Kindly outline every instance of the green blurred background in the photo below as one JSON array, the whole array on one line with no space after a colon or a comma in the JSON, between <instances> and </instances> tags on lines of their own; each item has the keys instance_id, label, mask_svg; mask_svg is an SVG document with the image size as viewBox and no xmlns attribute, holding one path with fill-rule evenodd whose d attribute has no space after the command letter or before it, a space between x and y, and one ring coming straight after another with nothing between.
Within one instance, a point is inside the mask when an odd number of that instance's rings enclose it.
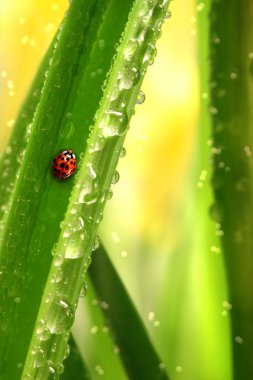
<instances>
[{"instance_id":1,"label":"green blurred background","mask_svg":"<svg viewBox=\"0 0 253 380\"><path fill-rule=\"evenodd\" d=\"M137 106L125 144L127 155L119 164L120 181L113 188L114 197L108 202L100 231L100 236L133 300L172 379L199 380L231 380L229 332L229 311L231 307L227 299L226 286L221 249L218 242L219 228L210 220L208 211L213 199L210 184L210 153L207 78L207 60L208 2L177 0L171 4L172 18L165 23L162 36L158 43L158 54L154 65L150 67L142 88L146 96L145 104ZM51 1L45 0L0 0L1 43L0 86L1 113L0 118L0 152L4 148L21 104L25 96L40 60L53 37L68 5L66 0ZM88 298L80 302L77 319L73 329L85 358L91 364L93 379L125 379L118 358L118 350L109 338L107 329L97 307L97 303L90 288Z\"/></svg>"}]
</instances>

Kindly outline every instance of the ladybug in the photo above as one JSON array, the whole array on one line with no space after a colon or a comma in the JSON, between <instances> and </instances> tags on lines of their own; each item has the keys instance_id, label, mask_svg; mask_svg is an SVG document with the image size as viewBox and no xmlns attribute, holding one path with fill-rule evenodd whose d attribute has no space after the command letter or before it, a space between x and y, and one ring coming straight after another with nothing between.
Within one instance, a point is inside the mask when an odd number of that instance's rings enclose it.
<instances>
[{"instance_id":1,"label":"ladybug","mask_svg":"<svg viewBox=\"0 0 253 380\"><path fill-rule=\"evenodd\" d=\"M54 176L61 180L63 180L71 176L74 172L76 168L76 159L75 155L72 150L68 149L61 151L58 155L56 155L52 162L52 172Z\"/></svg>"}]
</instances>

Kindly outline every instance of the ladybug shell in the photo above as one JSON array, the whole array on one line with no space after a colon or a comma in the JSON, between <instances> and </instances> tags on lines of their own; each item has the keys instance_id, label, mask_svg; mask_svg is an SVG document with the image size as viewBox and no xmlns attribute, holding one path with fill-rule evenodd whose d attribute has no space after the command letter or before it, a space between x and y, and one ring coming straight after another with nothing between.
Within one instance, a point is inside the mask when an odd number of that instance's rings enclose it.
<instances>
[{"instance_id":1,"label":"ladybug shell","mask_svg":"<svg viewBox=\"0 0 253 380\"><path fill-rule=\"evenodd\" d=\"M76 168L76 159L75 155L72 150L63 150L62 152L55 156L55 157L52 162L52 172L54 176L61 180L67 179L69 177L73 174Z\"/></svg>"}]
</instances>

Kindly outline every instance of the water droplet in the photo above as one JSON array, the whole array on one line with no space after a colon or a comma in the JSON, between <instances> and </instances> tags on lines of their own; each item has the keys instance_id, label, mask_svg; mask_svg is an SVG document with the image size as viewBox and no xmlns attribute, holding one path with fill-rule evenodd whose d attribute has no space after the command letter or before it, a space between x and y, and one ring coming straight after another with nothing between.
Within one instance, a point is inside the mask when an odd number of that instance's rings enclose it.
<instances>
[{"instance_id":1,"label":"water droplet","mask_svg":"<svg viewBox=\"0 0 253 380\"><path fill-rule=\"evenodd\" d=\"M138 96L137 101L136 103L140 105L141 103L142 105L145 100L145 95L143 91L140 91Z\"/></svg>"},{"instance_id":2,"label":"water droplet","mask_svg":"<svg viewBox=\"0 0 253 380\"><path fill-rule=\"evenodd\" d=\"M60 267L63 263L64 259L63 256L58 255L58 256L55 257L54 262L54 266L56 267Z\"/></svg>"},{"instance_id":3,"label":"water droplet","mask_svg":"<svg viewBox=\"0 0 253 380\"><path fill-rule=\"evenodd\" d=\"M79 202L80 203L84 203L88 205L95 204L93 203L97 202L99 195L100 195L99 182L98 178L97 178L92 181L88 179L84 185L83 186L82 190L80 191Z\"/></svg>"},{"instance_id":4,"label":"water droplet","mask_svg":"<svg viewBox=\"0 0 253 380\"><path fill-rule=\"evenodd\" d=\"M155 46L151 44L148 47L144 56L144 62L148 62L148 65L152 65L154 62L155 58L157 54L157 51Z\"/></svg>"},{"instance_id":5,"label":"water droplet","mask_svg":"<svg viewBox=\"0 0 253 380\"><path fill-rule=\"evenodd\" d=\"M51 283L57 283L61 282L61 281L63 278L63 271L59 268L57 272L53 274L53 275L51 279Z\"/></svg>"},{"instance_id":6,"label":"water droplet","mask_svg":"<svg viewBox=\"0 0 253 380\"><path fill-rule=\"evenodd\" d=\"M221 249L219 247L215 246L211 246L211 252L213 252L217 254L220 254L221 253Z\"/></svg>"},{"instance_id":7,"label":"water droplet","mask_svg":"<svg viewBox=\"0 0 253 380\"><path fill-rule=\"evenodd\" d=\"M113 110L108 110L103 118L100 123L99 126L104 137L120 136L126 133L128 125L128 119L126 115L122 112L117 111Z\"/></svg>"},{"instance_id":8,"label":"water droplet","mask_svg":"<svg viewBox=\"0 0 253 380\"><path fill-rule=\"evenodd\" d=\"M232 72L230 73L230 77L232 80L236 80L237 78L238 77L236 72Z\"/></svg>"},{"instance_id":9,"label":"water droplet","mask_svg":"<svg viewBox=\"0 0 253 380\"><path fill-rule=\"evenodd\" d=\"M120 92L120 88L117 86L115 86L111 93L110 100L111 101L112 101L116 100L119 96Z\"/></svg>"},{"instance_id":10,"label":"water droplet","mask_svg":"<svg viewBox=\"0 0 253 380\"><path fill-rule=\"evenodd\" d=\"M130 61L135 53L139 46L138 40L134 39L130 39L124 53L125 59L128 61Z\"/></svg>"},{"instance_id":11,"label":"water droplet","mask_svg":"<svg viewBox=\"0 0 253 380\"><path fill-rule=\"evenodd\" d=\"M126 258L128 255L127 251L123 250L121 253L121 256L124 258Z\"/></svg>"},{"instance_id":12,"label":"water droplet","mask_svg":"<svg viewBox=\"0 0 253 380\"><path fill-rule=\"evenodd\" d=\"M239 336L236 336L235 338L235 342L239 344L243 344L244 342L243 338Z\"/></svg>"},{"instance_id":13,"label":"water droplet","mask_svg":"<svg viewBox=\"0 0 253 380\"><path fill-rule=\"evenodd\" d=\"M224 308L229 311L232 309L232 304L227 301L224 301L222 304L223 308Z\"/></svg>"},{"instance_id":14,"label":"water droplet","mask_svg":"<svg viewBox=\"0 0 253 380\"><path fill-rule=\"evenodd\" d=\"M74 308L69 301L65 296L60 294L56 294L53 299L51 304L49 308L48 315L46 323L47 328L49 329L52 334L61 334L69 330L73 324L74 318Z\"/></svg>"},{"instance_id":15,"label":"water droplet","mask_svg":"<svg viewBox=\"0 0 253 380\"><path fill-rule=\"evenodd\" d=\"M72 120L66 120L64 124L60 129L60 136L65 139L67 139L67 140L71 138L75 135L76 131L76 126Z\"/></svg>"},{"instance_id":16,"label":"water droplet","mask_svg":"<svg viewBox=\"0 0 253 380\"><path fill-rule=\"evenodd\" d=\"M104 301L101 301L100 303L100 307L105 310L108 310L110 307L108 303Z\"/></svg>"},{"instance_id":17,"label":"water droplet","mask_svg":"<svg viewBox=\"0 0 253 380\"><path fill-rule=\"evenodd\" d=\"M98 43L99 49L104 49L105 45L105 40L104 39L100 39Z\"/></svg>"},{"instance_id":18,"label":"water droplet","mask_svg":"<svg viewBox=\"0 0 253 380\"><path fill-rule=\"evenodd\" d=\"M84 221L82 217L80 215L78 218L74 220L73 224L73 228L72 226L74 232L77 232L83 229L84 225Z\"/></svg>"},{"instance_id":19,"label":"water droplet","mask_svg":"<svg viewBox=\"0 0 253 380\"><path fill-rule=\"evenodd\" d=\"M113 348L113 352L116 356L117 355L121 352L120 351L119 347L115 346Z\"/></svg>"},{"instance_id":20,"label":"water droplet","mask_svg":"<svg viewBox=\"0 0 253 380\"><path fill-rule=\"evenodd\" d=\"M95 334L98 332L98 326L92 326L90 330L90 333L94 335Z\"/></svg>"},{"instance_id":21,"label":"water droplet","mask_svg":"<svg viewBox=\"0 0 253 380\"><path fill-rule=\"evenodd\" d=\"M49 339L50 337L50 332L48 328L47 328L44 320L41 320L38 324L36 331L36 334L39 340L41 341L45 341Z\"/></svg>"},{"instance_id":22,"label":"water droplet","mask_svg":"<svg viewBox=\"0 0 253 380\"><path fill-rule=\"evenodd\" d=\"M138 69L134 67L125 67L118 75L119 84L119 88L120 90L124 89L126 90L130 89L135 86L138 82L140 78L140 74Z\"/></svg>"},{"instance_id":23,"label":"water droplet","mask_svg":"<svg viewBox=\"0 0 253 380\"><path fill-rule=\"evenodd\" d=\"M95 371L101 376L105 375L104 374L104 371L100 365L96 365L95 367Z\"/></svg>"},{"instance_id":24,"label":"water droplet","mask_svg":"<svg viewBox=\"0 0 253 380\"><path fill-rule=\"evenodd\" d=\"M213 39L214 44L220 44L221 41L219 37L215 36Z\"/></svg>"},{"instance_id":25,"label":"water droplet","mask_svg":"<svg viewBox=\"0 0 253 380\"><path fill-rule=\"evenodd\" d=\"M105 140L104 136L100 135L101 136L97 136L99 137L97 138L95 143L91 143L89 148L89 152L91 153L101 151L105 144Z\"/></svg>"},{"instance_id":26,"label":"water droplet","mask_svg":"<svg viewBox=\"0 0 253 380\"><path fill-rule=\"evenodd\" d=\"M210 106L209 109L210 114L213 115L217 115L218 113L218 109L216 107L212 106Z\"/></svg>"},{"instance_id":27,"label":"water droplet","mask_svg":"<svg viewBox=\"0 0 253 380\"><path fill-rule=\"evenodd\" d=\"M120 153L120 158L121 158L125 157L126 153L126 150L123 146Z\"/></svg>"},{"instance_id":28,"label":"water droplet","mask_svg":"<svg viewBox=\"0 0 253 380\"><path fill-rule=\"evenodd\" d=\"M119 180L120 176L118 172L119 171L115 171L115 173L112 179L112 184L116 184Z\"/></svg>"},{"instance_id":29,"label":"water droplet","mask_svg":"<svg viewBox=\"0 0 253 380\"><path fill-rule=\"evenodd\" d=\"M38 368L44 366L44 365L46 362L45 354L43 350L40 348L34 352L34 359L33 361L34 367Z\"/></svg>"},{"instance_id":30,"label":"water droplet","mask_svg":"<svg viewBox=\"0 0 253 380\"><path fill-rule=\"evenodd\" d=\"M252 151L250 147L249 146L245 146L244 149L245 154L247 157L251 157L252 155Z\"/></svg>"},{"instance_id":31,"label":"water droplet","mask_svg":"<svg viewBox=\"0 0 253 380\"><path fill-rule=\"evenodd\" d=\"M97 235L95 238L92 248L92 251L94 251L99 248L100 244L101 244L99 236Z\"/></svg>"},{"instance_id":32,"label":"water droplet","mask_svg":"<svg viewBox=\"0 0 253 380\"><path fill-rule=\"evenodd\" d=\"M109 200L113 197L113 191L110 189L109 189L106 194L106 199Z\"/></svg>"},{"instance_id":33,"label":"water droplet","mask_svg":"<svg viewBox=\"0 0 253 380\"><path fill-rule=\"evenodd\" d=\"M84 235L83 233L81 234L76 235L78 236L72 236L68 241L64 254L65 258L70 259L77 259L84 256L84 251L81 246L78 243L78 239L84 240L84 238L82 239L82 235Z\"/></svg>"},{"instance_id":34,"label":"water droplet","mask_svg":"<svg viewBox=\"0 0 253 380\"><path fill-rule=\"evenodd\" d=\"M64 371L64 365L63 364L59 364L58 369L58 374L62 374Z\"/></svg>"},{"instance_id":35,"label":"water droplet","mask_svg":"<svg viewBox=\"0 0 253 380\"><path fill-rule=\"evenodd\" d=\"M201 12L205 7L205 3L202 2L200 3L196 6L196 10L199 12Z\"/></svg>"},{"instance_id":36,"label":"water droplet","mask_svg":"<svg viewBox=\"0 0 253 380\"><path fill-rule=\"evenodd\" d=\"M169 9L165 15L165 19L167 19L171 18L172 14L172 13Z\"/></svg>"},{"instance_id":37,"label":"water droplet","mask_svg":"<svg viewBox=\"0 0 253 380\"><path fill-rule=\"evenodd\" d=\"M84 298L86 295L88 291L88 286L86 281L85 281L82 286L81 288L80 295L79 297L82 298Z\"/></svg>"},{"instance_id":38,"label":"water droplet","mask_svg":"<svg viewBox=\"0 0 253 380\"><path fill-rule=\"evenodd\" d=\"M52 361L48 360L47 363L48 371L49 373L55 375L53 374L57 374L57 371L56 367Z\"/></svg>"},{"instance_id":39,"label":"water droplet","mask_svg":"<svg viewBox=\"0 0 253 380\"><path fill-rule=\"evenodd\" d=\"M70 348L69 344L67 344L64 352L63 358L65 359L69 356L70 352Z\"/></svg>"}]
</instances>

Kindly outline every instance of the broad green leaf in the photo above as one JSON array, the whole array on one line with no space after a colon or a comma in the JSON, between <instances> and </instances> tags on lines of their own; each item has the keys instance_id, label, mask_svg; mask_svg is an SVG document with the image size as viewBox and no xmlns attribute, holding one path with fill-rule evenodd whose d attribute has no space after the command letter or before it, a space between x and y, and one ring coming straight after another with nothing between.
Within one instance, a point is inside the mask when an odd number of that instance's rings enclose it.
<instances>
[{"instance_id":1,"label":"broad green leaf","mask_svg":"<svg viewBox=\"0 0 253 380\"><path fill-rule=\"evenodd\" d=\"M18 125L8 145L15 152L16 140L20 144L16 149L21 149L14 160L9 162L12 167L14 185L8 182L10 170L6 178L4 191L11 194L1 198L1 207L6 210L8 224L4 226L0 252L1 278L0 282L1 316L1 337L0 341L1 363L0 374L8 378L17 378L21 373L37 314L39 304L52 259L51 252L60 232L60 223L64 216L73 183L72 179L64 183L57 182L51 175L51 161L54 155L67 146L74 149L79 160L85 149L89 126L93 119L102 94L102 87L109 69L133 2L125 1L123 6L116 1L85 1L72 2L72 8L63 24L61 34L54 55L50 60L51 66L46 78L42 95L40 90L44 81L39 72L29 97L33 99L33 88L41 100L32 124L33 112L37 105L29 100L25 105L25 112L28 116L23 123L22 113L18 120ZM26 130L25 138L20 139L20 134L16 139L15 135L23 132ZM47 65L46 60L41 70L41 74Z\"/></svg>"}]
</instances>

